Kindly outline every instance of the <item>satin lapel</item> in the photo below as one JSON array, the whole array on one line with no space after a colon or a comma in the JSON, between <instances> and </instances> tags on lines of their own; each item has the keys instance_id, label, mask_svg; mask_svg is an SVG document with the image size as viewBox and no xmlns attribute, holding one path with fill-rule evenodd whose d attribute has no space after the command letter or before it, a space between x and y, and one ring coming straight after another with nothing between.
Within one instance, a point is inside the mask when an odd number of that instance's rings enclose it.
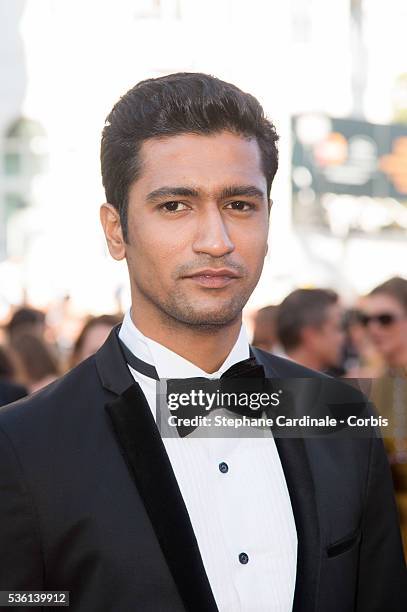
<instances>
[{"instance_id":1,"label":"satin lapel","mask_svg":"<svg viewBox=\"0 0 407 612\"><path fill-rule=\"evenodd\" d=\"M181 597L188 612L217 612L217 608L203 564L187 510L185 505L164 446L156 426L150 409L138 384L134 383L115 400L105 406L112 421L114 430L126 461L132 474Z\"/></svg>"},{"instance_id":2,"label":"satin lapel","mask_svg":"<svg viewBox=\"0 0 407 612\"><path fill-rule=\"evenodd\" d=\"M315 612L317 604L317 596L320 572L320 553L321 549L320 542L319 523L314 483L307 453L305 440L301 438L288 438L276 437L275 441L284 473L291 501L296 526L298 543L296 585L292 612ZM266 376L270 378L275 377L284 378L284 374L271 368L266 358L257 349L251 347L256 360L265 367Z\"/></svg>"},{"instance_id":3,"label":"satin lapel","mask_svg":"<svg viewBox=\"0 0 407 612\"><path fill-rule=\"evenodd\" d=\"M290 497L297 531L298 543L296 584L294 597L293 612L314 612L316 608L320 568L320 543L319 524L314 487L305 446L304 440L299 438L274 438L280 458Z\"/></svg>"}]
</instances>

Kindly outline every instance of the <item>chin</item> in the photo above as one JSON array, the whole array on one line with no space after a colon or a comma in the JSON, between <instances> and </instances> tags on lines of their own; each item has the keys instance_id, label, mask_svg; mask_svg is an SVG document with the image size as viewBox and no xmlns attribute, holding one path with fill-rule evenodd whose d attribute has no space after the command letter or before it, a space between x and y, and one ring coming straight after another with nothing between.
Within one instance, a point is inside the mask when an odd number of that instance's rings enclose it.
<instances>
[{"instance_id":1,"label":"chin","mask_svg":"<svg viewBox=\"0 0 407 612\"><path fill-rule=\"evenodd\" d=\"M215 324L225 324L234 321L241 314L245 301L241 299L233 300L229 299L201 300L194 300L190 303L186 302L180 307L176 308L181 315L190 320L210 323Z\"/></svg>"},{"instance_id":2,"label":"chin","mask_svg":"<svg viewBox=\"0 0 407 612\"><path fill-rule=\"evenodd\" d=\"M195 309L191 308L182 312L172 313L177 320L187 325L198 326L202 328L207 327L224 326L233 323L240 314L241 310L236 311L226 307L225 308L213 310L214 309Z\"/></svg>"},{"instance_id":3,"label":"chin","mask_svg":"<svg viewBox=\"0 0 407 612\"><path fill-rule=\"evenodd\" d=\"M236 320L236 316L230 316L230 314L224 312L216 313L198 312L188 317L187 323L198 326L203 327L225 326L232 323Z\"/></svg>"},{"instance_id":4,"label":"chin","mask_svg":"<svg viewBox=\"0 0 407 612\"><path fill-rule=\"evenodd\" d=\"M184 295L182 296L171 296L174 298L160 305L161 309L167 316L175 321L179 324L188 325L203 329L229 325L235 322L241 315L242 310L246 302L242 296L231 299L191 299Z\"/></svg>"}]
</instances>

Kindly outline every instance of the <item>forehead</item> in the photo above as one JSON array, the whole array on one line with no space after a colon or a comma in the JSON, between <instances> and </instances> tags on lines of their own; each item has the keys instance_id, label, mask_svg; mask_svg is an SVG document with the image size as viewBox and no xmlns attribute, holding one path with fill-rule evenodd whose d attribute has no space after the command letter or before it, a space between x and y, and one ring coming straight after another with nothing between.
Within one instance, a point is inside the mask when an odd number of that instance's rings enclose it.
<instances>
[{"instance_id":1,"label":"forehead","mask_svg":"<svg viewBox=\"0 0 407 612\"><path fill-rule=\"evenodd\" d=\"M223 132L208 135L184 134L163 138L152 138L143 143L140 151L141 171L140 176L133 186L148 191L158 188L163 185L187 185L198 188L203 188L210 192L226 185L241 184L253 184L266 191L266 180L262 167L262 161L260 149L255 138L249 138L228 132Z\"/></svg>"},{"instance_id":2,"label":"forehead","mask_svg":"<svg viewBox=\"0 0 407 612\"><path fill-rule=\"evenodd\" d=\"M403 312L403 308L401 303L394 297L384 293L378 293L368 297L366 301L366 309L369 311L375 312L379 310L393 312Z\"/></svg>"}]
</instances>

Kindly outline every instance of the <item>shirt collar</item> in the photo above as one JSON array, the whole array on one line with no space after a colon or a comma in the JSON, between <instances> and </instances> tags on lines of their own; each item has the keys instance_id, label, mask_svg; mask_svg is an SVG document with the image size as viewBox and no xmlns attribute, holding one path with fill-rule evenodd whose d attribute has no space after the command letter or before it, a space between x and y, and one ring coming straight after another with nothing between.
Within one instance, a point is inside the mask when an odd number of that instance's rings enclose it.
<instances>
[{"instance_id":1,"label":"shirt collar","mask_svg":"<svg viewBox=\"0 0 407 612\"><path fill-rule=\"evenodd\" d=\"M155 366L159 378L175 378L198 377L218 378L229 368L236 363L245 359L249 358L250 354L247 332L242 324L238 339L224 362L216 372L209 374L194 364L167 348L155 341L147 337L136 327L131 318L129 309L125 315L119 334L120 338L132 353L144 361Z\"/></svg>"}]
</instances>

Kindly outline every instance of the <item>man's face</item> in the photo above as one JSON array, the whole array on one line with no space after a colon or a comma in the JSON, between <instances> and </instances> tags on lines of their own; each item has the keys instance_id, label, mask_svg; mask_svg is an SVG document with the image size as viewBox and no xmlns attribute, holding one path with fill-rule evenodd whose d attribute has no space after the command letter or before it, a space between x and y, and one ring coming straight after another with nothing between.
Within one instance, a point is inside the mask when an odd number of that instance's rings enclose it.
<instances>
[{"instance_id":1,"label":"man's face","mask_svg":"<svg viewBox=\"0 0 407 612\"><path fill-rule=\"evenodd\" d=\"M189 325L209 326L224 325L236 320L258 281L267 249L268 223L268 202L265 176L262 169L260 152L257 142L228 132L209 135L186 134L160 139L151 139L143 143L141 150L141 175L130 188L128 206L128 238L125 250L132 288L133 310L144 310L145 316L165 315L166 319Z\"/></svg>"}]
</instances>

